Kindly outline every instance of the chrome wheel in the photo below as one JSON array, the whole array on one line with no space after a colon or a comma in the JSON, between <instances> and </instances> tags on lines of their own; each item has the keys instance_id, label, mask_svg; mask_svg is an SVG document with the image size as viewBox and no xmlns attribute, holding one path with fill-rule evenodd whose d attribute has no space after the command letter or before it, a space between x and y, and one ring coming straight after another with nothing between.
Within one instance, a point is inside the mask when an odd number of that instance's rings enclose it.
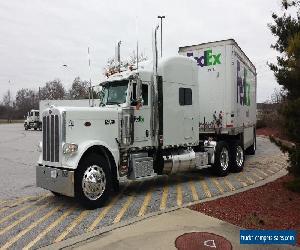
<instances>
[{"instance_id":1,"label":"chrome wheel","mask_svg":"<svg viewBox=\"0 0 300 250\"><path fill-rule=\"evenodd\" d=\"M244 153L242 147L239 145L237 145L236 148L236 164L238 167L242 167L244 160Z\"/></svg>"},{"instance_id":2,"label":"chrome wheel","mask_svg":"<svg viewBox=\"0 0 300 250\"><path fill-rule=\"evenodd\" d=\"M221 167L224 171L227 170L227 169L229 165L229 155L228 151L226 147L223 147L220 155L220 165Z\"/></svg>"},{"instance_id":3,"label":"chrome wheel","mask_svg":"<svg viewBox=\"0 0 300 250\"><path fill-rule=\"evenodd\" d=\"M84 194L88 199L93 200L97 200L102 195L105 190L106 186L106 178L105 173L102 168L102 167L95 165L88 167L84 173L82 181L82 187Z\"/></svg>"}]
</instances>

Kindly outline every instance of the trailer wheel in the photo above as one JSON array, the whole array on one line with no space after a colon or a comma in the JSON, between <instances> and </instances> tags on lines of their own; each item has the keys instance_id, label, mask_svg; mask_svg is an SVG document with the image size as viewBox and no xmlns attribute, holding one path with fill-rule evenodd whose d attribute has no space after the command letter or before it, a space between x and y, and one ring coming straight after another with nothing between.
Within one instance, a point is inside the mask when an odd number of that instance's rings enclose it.
<instances>
[{"instance_id":1,"label":"trailer wheel","mask_svg":"<svg viewBox=\"0 0 300 250\"><path fill-rule=\"evenodd\" d=\"M232 172L240 172L243 170L245 157L244 155L244 151L241 144L242 143L236 142L231 146L230 155L230 167Z\"/></svg>"},{"instance_id":2,"label":"trailer wheel","mask_svg":"<svg viewBox=\"0 0 300 250\"><path fill-rule=\"evenodd\" d=\"M108 199L111 192L112 183L110 174L109 165L104 157L95 153L91 153L81 160L79 164L78 168L76 172L75 187L75 192L76 197L79 201L83 205L88 208L97 208L102 206L106 201Z\"/></svg>"},{"instance_id":3,"label":"trailer wheel","mask_svg":"<svg viewBox=\"0 0 300 250\"><path fill-rule=\"evenodd\" d=\"M216 146L215 153L215 161L213 167L214 172L219 176L225 176L228 174L229 170L229 148L226 142L224 141L219 141Z\"/></svg>"}]
</instances>

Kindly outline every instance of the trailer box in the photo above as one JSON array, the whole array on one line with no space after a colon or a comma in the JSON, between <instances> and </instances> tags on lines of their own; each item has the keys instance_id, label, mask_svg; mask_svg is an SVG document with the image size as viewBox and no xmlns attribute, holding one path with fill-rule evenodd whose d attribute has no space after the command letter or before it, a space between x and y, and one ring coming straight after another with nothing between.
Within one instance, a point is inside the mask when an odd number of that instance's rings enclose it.
<instances>
[{"instance_id":1,"label":"trailer box","mask_svg":"<svg viewBox=\"0 0 300 250\"><path fill-rule=\"evenodd\" d=\"M233 39L205 43L197 45L179 47L179 54L184 56L193 57L198 67L199 99L200 133L213 133L217 132L227 134L235 135L243 132L247 138L247 132L253 139L253 129L256 123L256 71L255 67L238 45Z\"/></svg>"}]
</instances>

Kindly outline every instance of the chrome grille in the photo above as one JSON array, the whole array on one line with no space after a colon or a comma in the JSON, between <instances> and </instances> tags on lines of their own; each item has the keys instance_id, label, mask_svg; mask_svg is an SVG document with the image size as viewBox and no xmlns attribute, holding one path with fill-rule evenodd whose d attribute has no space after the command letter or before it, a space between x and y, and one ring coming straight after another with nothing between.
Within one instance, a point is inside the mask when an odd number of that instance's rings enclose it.
<instances>
[{"instance_id":1,"label":"chrome grille","mask_svg":"<svg viewBox=\"0 0 300 250\"><path fill-rule=\"evenodd\" d=\"M51 115L47 116L44 116L43 119L43 159L44 161L53 162L59 162L59 144L60 146L59 140L60 136L59 135L60 131L59 130L59 119L58 115Z\"/></svg>"}]
</instances>

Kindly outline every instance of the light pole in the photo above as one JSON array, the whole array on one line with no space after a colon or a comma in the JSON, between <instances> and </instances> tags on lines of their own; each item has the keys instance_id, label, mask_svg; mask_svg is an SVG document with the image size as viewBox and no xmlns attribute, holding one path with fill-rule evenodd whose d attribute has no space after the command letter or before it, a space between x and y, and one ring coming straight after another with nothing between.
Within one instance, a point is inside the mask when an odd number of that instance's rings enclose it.
<instances>
[{"instance_id":1,"label":"light pole","mask_svg":"<svg viewBox=\"0 0 300 250\"><path fill-rule=\"evenodd\" d=\"M160 18L161 23L160 28L161 26L161 58L162 56L162 20L166 17L164 16L158 16L159 20Z\"/></svg>"},{"instance_id":2,"label":"light pole","mask_svg":"<svg viewBox=\"0 0 300 250\"><path fill-rule=\"evenodd\" d=\"M67 64L63 64L62 67L65 68L64 73L65 76L63 77L67 78L67 74L68 76L67 71L69 68ZM67 81L67 80L66 79L66 81Z\"/></svg>"}]
</instances>

